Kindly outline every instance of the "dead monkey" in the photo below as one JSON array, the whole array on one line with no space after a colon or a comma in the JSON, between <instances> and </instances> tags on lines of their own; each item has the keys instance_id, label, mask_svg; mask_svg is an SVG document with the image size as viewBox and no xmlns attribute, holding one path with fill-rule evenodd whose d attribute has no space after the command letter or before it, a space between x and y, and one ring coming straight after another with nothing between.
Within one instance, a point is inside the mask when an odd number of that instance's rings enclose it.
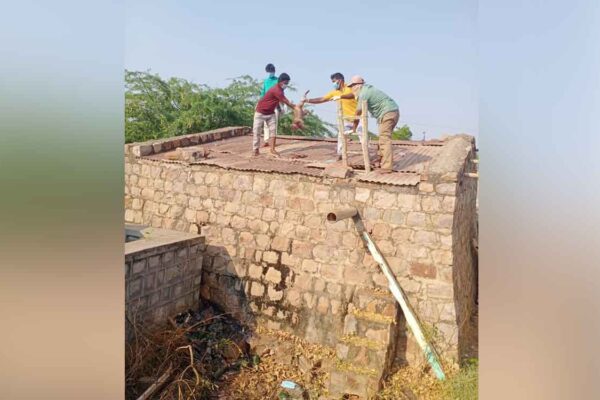
<instances>
[{"instance_id":1,"label":"dead monkey","mask_svg":"<svg viewBox=\"0 0 600 400\"><path fill-rule=\"evenodd\" d=\"M293 120L291 128L293 130L300 130L304 129L304 124L303 120L304 116L308 114L308 111L303 110L304 103L305 102L301 101L294 107L293 112ZM304 95L305 99L310 90L307 90Z\"/></svg>"}]
</instances>

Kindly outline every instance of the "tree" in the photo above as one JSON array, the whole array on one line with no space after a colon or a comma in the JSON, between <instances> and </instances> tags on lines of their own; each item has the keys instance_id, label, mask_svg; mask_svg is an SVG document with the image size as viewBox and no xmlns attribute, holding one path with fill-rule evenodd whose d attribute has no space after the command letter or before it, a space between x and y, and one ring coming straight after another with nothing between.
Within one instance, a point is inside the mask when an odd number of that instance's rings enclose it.
<instances>
[{"instance_id":1,"label":"tree","mask_svg":"<svg viewBox=\"0 0 600 400\"><path fill-rule=\"evenodd\" d=\"M413 134L409 127L406 124L399 128L393 131L391 136L393 140L411 140Z\"/></svg>"},{"instance_id":2,"label":"tree","mask_svg":"<svg viewBox=\"0 0 600 400\"><path fill-rule=\"evenodd\" d=\"M165 82L159 75L148 72L125 70L126 91L125 96L125 139L127 143L181 135L209 130L227 126L252 126L254 110L260 91L260 83L249 76L242 76L231 80L230 84L224 88L212 88L179 78L171 78ZM286 114L281 118L279 134L322 136L330 135L330 125L314 115L309 115L305 120L306 129L303 131L291 132L291 114Z\"/></svg>"}]
</instances>

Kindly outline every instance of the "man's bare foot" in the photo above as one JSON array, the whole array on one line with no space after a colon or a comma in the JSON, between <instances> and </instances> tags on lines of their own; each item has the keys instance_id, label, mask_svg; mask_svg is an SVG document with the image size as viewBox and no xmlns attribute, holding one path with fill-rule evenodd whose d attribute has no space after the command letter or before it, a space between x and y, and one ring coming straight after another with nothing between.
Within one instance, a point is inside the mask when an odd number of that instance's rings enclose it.
<instances>
[{"instance_id":1,"label":"man's bare foot","mask_svg":"<svg viewBox=\"0 0 600 400\"><path fill-rule=\"evenodd\" d=\"M384 174L388 174L393 172L393 170L392 169L384 168L380 168L379 171L379 173Z\"/></svg>"},{"instance_id":2,"label":"man's bare foot","mask_svg":"<svg viewBox=\"0 0 600 400\"><path fill-rule=\"evenodd\" d=\"M260 154L258 149L255 149L253 152L253 156L259 156L259 154Z\"/></svg>"},{"instance_id":3,"label":"man's bare foot","mask_svg":"<svg viewBox=\"0 0 600 400\"><path fill-rule=\"evenodd\" d=\"M272 156L279 157L280 155L275 149L271 148L270 153Z\"/></svg>"},{"instance_id":4,"label":"man's bare foot","mask_svg":"<svg viewBox=\"0 0 600 400\"><path fill-rule=\"evenodd\" d=\"M269 147L269 143L267 142L266 142L261 146L264 147Z\"/></svg>"}]
</instances>

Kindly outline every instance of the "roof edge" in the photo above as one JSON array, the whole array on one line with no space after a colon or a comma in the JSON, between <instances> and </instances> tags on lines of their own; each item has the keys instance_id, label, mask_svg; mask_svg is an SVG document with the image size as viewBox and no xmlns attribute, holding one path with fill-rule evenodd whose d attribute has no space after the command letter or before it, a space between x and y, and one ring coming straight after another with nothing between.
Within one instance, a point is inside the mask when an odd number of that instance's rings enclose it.
<instances>
[{"instance_id":1,"label":"roof edge","mask_svg":"<svg viewBox=\"0 0 600 400\"><path fill-rule=\"evenodd\" d=\"M422 175L421 179L425 181L438 182L457 182L459 175L462 170L467 158L471 152L475 150L475 140L474 136L465 134L459 134L446 137L446 143L442 148L438 155L429 165L427 169Z\"/></svg>"},{"instance_id":2,"label":"roof edge","mask_svg":"<svg viewBox=\"0 0 600 400\"><path fill-rule=\"evenodd\" d=\"M251 128L246 126L234 126L232 127L226 127L203 132L184 135L160 139L155 139L143 142L138 142L126 144L124 148L126 155L141 157L160 153L164 151L172 150L179 147L184 147L213 142L237 136L242 136L251 133Z\"/></svg>"}]
</instances>

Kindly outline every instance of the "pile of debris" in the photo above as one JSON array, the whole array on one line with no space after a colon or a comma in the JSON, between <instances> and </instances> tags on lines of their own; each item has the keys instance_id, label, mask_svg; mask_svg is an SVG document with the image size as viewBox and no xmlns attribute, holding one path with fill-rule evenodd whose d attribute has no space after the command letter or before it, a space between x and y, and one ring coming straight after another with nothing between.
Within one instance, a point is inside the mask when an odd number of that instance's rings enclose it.
<instances>
[{"instance_id":1,"label":"pile of debris","mask_svg":"<svg viewBox=\"0 0 600 400\"><path fill-rule=\"evenodd\" d=\"M129 342L126 354L126 398L131 400L164 399L206 399L218 390L217 384L224 374L237 371L253 362L247 341L249 334L249 330L211 304L203 304L198 311L190 310L169 319L170 325L159 329L155 327L150 331L131 321L135 337Z\"/></svg>"},{"instance_id":2,"label":"pile of debris","mask_svg":"<svg viewBox=\"0 0 600 400\"><path fill-rule=\"evenodd\" d=\"M276 399L321 399L328 395L327 388L328 375L326 371L330 370L335 358L335 352L331 349L306 341L288 333L259 327L249 341L254 357L258 362L241 369L239 373L230 375L221 386L219 399L238 399L253 400Z\"/></svg>"},{"instance_id":3,"label":"pile of debris","mask_svg":"<svg viewBox=\"0 0 600 400\"><path fill-rule=\"evenodd\" d=\"M169 319L169 325L157 329L147 330L143 325L132 322L133 338L129 341L126 354L126 400L212 399L217 400L246 399L317 399L326 394L327 371L334 357L333 352L318 345L309 343L287 333L258 328L254 331L243 325L213 304L204 301L197 311L189 310Z\"/></svg>"},{"instance_id":4,"label":"pile of debris","mask_svg":"<svg viewBox=\"0 0 600 400\"><path fill-rule=\"evenodd\" d=\"M179 147L175 149L175 151L166 154L166 158L170 160L175 160L189 162L194 162L209 158L210 149L202 146L191 146L189 147Z\"/></svg>"}]
</instances>

